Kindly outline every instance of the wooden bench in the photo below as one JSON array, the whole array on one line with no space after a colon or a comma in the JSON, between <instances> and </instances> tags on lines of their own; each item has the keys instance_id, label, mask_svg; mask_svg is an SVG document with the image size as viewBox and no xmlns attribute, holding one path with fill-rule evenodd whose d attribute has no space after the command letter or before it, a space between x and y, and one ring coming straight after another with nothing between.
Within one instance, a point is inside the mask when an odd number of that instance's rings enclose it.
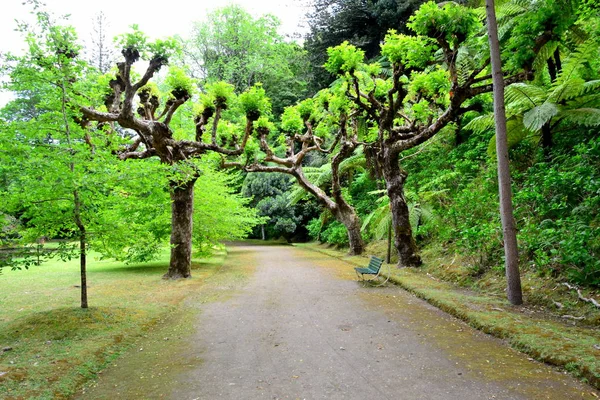
<instances>
[{"instance_id":1,"label":"wooden bench","mask_svg":"<svg viewBox=\"0 0 600 400\"><path fill-rule=\"evenodd\" d=\"M362 281L365 286L367 282L375 281L380 275L382 265L384 260L375 256L371 256L370 261L367 267L363 268L357 267L355 270L360 281ZM389 279L390 273L388 264L388 271L387 278L384 282L376 286L380 286L386 283ZM365 275L372 275L373 277L372 279L368 280L365 279Z\"/></svg>"}]
</instances>

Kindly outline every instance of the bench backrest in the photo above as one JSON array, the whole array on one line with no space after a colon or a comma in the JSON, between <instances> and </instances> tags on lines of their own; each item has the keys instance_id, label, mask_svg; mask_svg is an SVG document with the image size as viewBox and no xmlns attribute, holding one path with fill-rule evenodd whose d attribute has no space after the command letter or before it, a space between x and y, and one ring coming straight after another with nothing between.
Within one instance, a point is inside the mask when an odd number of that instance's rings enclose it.
<instances>
[{"instance_id":1,"label":"bench backrest","mask_svg":"<svg viewBox=\"0 0 600 400\"><path fill-rule=\"evenodd\" d=\"M381 267L381 264L382 266L384 260L375 256L371 256L370 263L369 261L368 269L378 272Z\"/></svg>"}]
</instances>

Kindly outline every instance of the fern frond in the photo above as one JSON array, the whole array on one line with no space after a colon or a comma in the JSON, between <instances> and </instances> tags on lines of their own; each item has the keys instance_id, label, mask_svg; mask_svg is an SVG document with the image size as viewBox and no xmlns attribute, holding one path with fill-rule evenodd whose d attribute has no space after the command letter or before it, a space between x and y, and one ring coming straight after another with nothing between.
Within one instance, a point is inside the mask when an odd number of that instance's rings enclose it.
<instances>
[{"instance_id":1,"label":"fern frond","mask_svg":"<svg viewBox=\"0 0 600 400\"><path fill-rule=\"evenodd\" d=\"M357 153L347 158L340 163L339 168L339 172L342 173L352 170L360 169L364 169L366 165L366 158L361 148Z\"/></svg>"},{"instance_id":2,"label":"fern frond","mask_svg":"<svg viewBox=\"0 0 600 400\"><path fill-rule=\"evenodd\" d=\"M548 96L548 102L559 103L575 98L582 95L584 88L584 80L580 78L573 78L566 81L563 81L559 83L558 78L554 85L552 89Z\"/></svg>"},{"instance_id":3,"label":"fern frond","mask_svg":"<svg viewBox=\"0 0 600 400\"><path fill-rule=\"evenodd\" d=\"M446 170L440 172L439 175L423 185L420 192L422 198L427 201L436 197L443 192L447 191L447 187L453 184L453 182L461 179L461 173L454 171ZM445 189L438 189L443 188Z\"/></svg>"},{"instance_id":4,"label":"fern frond","mask_svg":"<svg viewBox=\"0 0 600 400\"><path fill-rule=\"evenodd\" d=\"M545 88L535 85L524 83L515 83L506 87L505 92L505 101L510 107L530 109L544 102L547 93Z\"/></svg>"},{"instance_id":5,"label":"fern frond","mask_svg":"<svg viewBox=\"0 0 600 400\"><path fill-rule=\"evenodd\" d=\"M308 193L298 185L295 185L292 191L288 192L287 196L288 200L288 204L291 206L295 205L309 195L308 194Z\"/></svg>"},{"instance_id":6,"label":"fern frond","mask_svg":"<svg viewBox=\"0 0 600 400\"><path fill-rule=\"evenodd\" d=\"M555 116L561 111L558 105L550 102L546 102L541 105L533 108L527 112L523 116L523 125L529 130L535 132L540 130L542 126L551 120Z\"/></svg>"},{"instance_id":7,"label":"fern frond","mask_svg":"<svg viewBox=\"0 0 600 400\"><path fill-rule=\"evenodd\" d=\"M509 149L526 140L537 136L534 134L532 135L524 126L521 118L513 118L507 121L507 141ZM496 135L494 134L490 141L488 145L487 153L490 158L496 158Z\"/></svg>"},{"instance_id":8,"label":"fern frond","mask_svg":"<svg viewBox=\"0 0 600 400\"><path fill-rule=\"evenodd\" d=\"M583 87L582 94L586 94L596 92L600 89L600 80L592 80L590 81L586 81L583 85Z\"/></svg>"},{"instance_id":9,"label":"fern frond","mask_svg":"<svg viewBox=\"0 0 600 400\"><path fill-rule=\"evenodd\" d=\"M483 133L494 129L494 118L493 114L486 114L473 119L467 124L462 129L470 130L476 133Z\"/></svg>"},{"instance_id":10,"label":"fern frond","mask_svg":"<svg viewBox=\"0 0 600 400\"><path fill-rule=\"evenodd\" d=\"M583 108L600 108L600 93L594 93L596 94L587 95L578 97L567 102L565 109L567 110Z\"/></svg>"},{"instance_id":11,"label":"fern frond","mask_svg":"<svg viewBox=\"0 0 600 400\"><path fill-rule=\"evenodd\" d=\"M475 65L476 55L472 54L466 46L459 47L457 54L457 59L456 64L457 70L458 80L461 85L465 83L476 66Z\"/></svg>"},{"instance_id":12,"label":"fern frond","mask_svg":"<svg viewBox=\"0 0 600 400\"><path fill-rule=\"evenodd\" d=\"M540 50L536 56L533 65L533 71L543 71L546 67L548 59L553 56L554 52L558 46L558 42L551 41L545 44Z\"/></svg>"},{"instance_id":13,"label":"fern frond","mask_svg":"<svg viewBox=\"0 0 600 400\"><path fill-rule=\"evenodd\" d=\"M588 60L592 58L593 53L597 53L598 50L595 41L589 41L581 44L572 52L569 55L563 62L562 69L557 77L557 81L559 84L568 81L577 77L577 74L582 65Z\"/></svg>"},{"instance_id":14,"label":"fern frond","mask_svg":"<svg viewBox=\"0 0 600 400\"><path fill-rule=\"evenodd\" d=\"M566 122L578 125L589 127L596 127L600 126L600 109L596 108L581 108L579 109L570 110L562 115L563 118Z\"/></svg>"}]
</instances>

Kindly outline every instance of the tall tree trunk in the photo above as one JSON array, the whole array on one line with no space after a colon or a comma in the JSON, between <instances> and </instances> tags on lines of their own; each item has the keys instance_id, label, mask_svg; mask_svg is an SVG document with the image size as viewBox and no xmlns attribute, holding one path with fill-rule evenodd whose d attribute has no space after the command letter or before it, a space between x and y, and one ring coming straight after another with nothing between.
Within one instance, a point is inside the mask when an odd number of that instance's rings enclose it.
<instances>
[{"instance_id":1,"label":"tall tree trunk","mask_svg":"<svg viewBox=\"0 0 600 400\"><path fill-rule=\"evenodd\" d=\"M401 170L398 164L398 154L389 154L389 150L383 158L381 165L386 184L387 193L390 200L390 204L392 215L392 224L395 236L394 243L399 257L398 264L399 267L417 267L421 265L422 261L419 255L416 243L412 234L409 215L409 210L404 195L404 185L407 175L405 171Z\"/></svg>"},{"instance_id":2,"label":"tall tree trunk","mask_svg":"<svg viewBox=\"0 0 600 400\"><path fill-rule=\"evenodd\" d=\"M486 10L493 82L494 109L496 128L496 147L497 151L500 209L503 230L507 284L507 295L511 304L518 305L523 303L518 261L518 252L516 234L516 226L513 214L511 184L508 155L507 133L504 97L504 84L501 63L494 0L486 0Z\"/></svg>"},{"instance_id":3,"label":"tall tree trunk","mask_svg":"<svg viewBox=\"0 0 600 400\"><path fill-rule=\"evenodd\" d=\"M171 189L172 215L170 246L171 244L171 250L169 270L163 277L163 279L170 279L191 278L191 262L192 240L194 186L197 178L192 179L183 183L175 181L170 182Z\"/></svg>"}]
</instances>

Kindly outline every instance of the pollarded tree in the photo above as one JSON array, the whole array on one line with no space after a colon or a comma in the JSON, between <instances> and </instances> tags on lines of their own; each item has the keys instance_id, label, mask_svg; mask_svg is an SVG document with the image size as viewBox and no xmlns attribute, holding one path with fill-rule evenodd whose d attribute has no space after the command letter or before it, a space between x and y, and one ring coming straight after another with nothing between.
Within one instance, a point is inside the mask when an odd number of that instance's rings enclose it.
<instances>
[{"instance_id":1,"label":"pollarded tree","mask_svg":"<svg viewBox=\"0 0 600 400\"><path fill-rule=\"evenodd\" d=\"M328 86L333 80L321 66L327 61L327 49L346 41L365 51L368 59L379 56L379 46L389 29L395 29L402 32L406 31L406 23L412 14L424 0L375 0L371 1L357 0L317 0L312 3L312 9L307 15L307 20L310 31L305 38L304 46L308 53L312 75L312 89L316 91Z\"/></svg>"},{"instance_id":2,"label":"pollarded tree","mask_svg":"<svg viewBox=\"0 0 600 400\"><path fill-rule=\"evenodd\" d=\"M361 224L360 219L351 204L344 198L339 171L340 165L343 161L352 155L358 146L356 130L352 128L348 112L348 102L341 96L336 96L328 91L321 91L317 100L308 99L301 102L296 106L287 108L282 116L281 128L285 135L270 143L269 136L274 127L266 118L259 121L257 125L257 134L260 144L261 155L244 163L225 163L226 166L241 168L248 172L266 172L283 173L293 176L300 187L315 197L318 203L330 212L347 229L351 254L361 254L364 250L364 244L361 234ZM312 152L331 153L331 184L329 188L329 194L307 178L303 170L305 158ZM323 148L328 139L333 142L328 149Z\"/></svg>"},{"instance_id":3,"label":"pollarded tree","mask_svg":"<svg viewBox=\"0 0 600 400\"><path fill-rule=\"evenodd\" d=\"M208 152L216 152L226 156L241 155L253 129L253 124L270 106L261 86L253 87L239 97L240 108L246 117L245 127L238 130L230 124L226 124L228 129L220 129L224 114L236 99L232 85L220 82L207 86L199 104L193 109L181 107L192 100L194 87L191 79L179 68L171 68L166 78L166 83L169 87L169 93L163 98L151 81L167 62L177 46L174 40L158 40L149 44L145 35L134 26L133 32L121 37L123 61L117 63L117 73L105 86L104 107L97 104L82 104L81 110L86 120L100 122L99 126L116 126L134 133L130 144L116 151L120 160L158 158L161 163L172 167L173 173L169 178L172 206L171 245L171 256L169 270L165 277L173 279L191 277L192 222L194 185L199 175L198 165L194 161ZM142 76L138 77L133 71L133 65L141 59L146 59L149 65ZM172 126L173 120L178 120L178 132ZM109 138L114 130L109 129Z\"/></svg>"},{"instance_id":4,"label":"pollarded tree","mask_svg":"<svg viewBox=\"0 0 600 400\"><path fill-rule=\"evenodd\" d=\"M325 66L328 71L337 75L346 82L348 98L358 107L376 131L371 137L361 138L366 144L366 152L376 163L386 181L386 187L391 205L396 248L399 255L399 266L417 266L422 263L412 232L407 204L404 193L404 185L408 174L399 165L400 154L427 141L466 112L477 109L477 104L468 102L478 95L491 92L492 86L489 71L489 52L482 35L483 27L477 13L473 10L453 3L446 3L442 6L430 2L423 5L411 19L409 26L417 36L402 35L390 30L382 46L382 54L390 61L392 69L390 78L381 73L381 68L378 64L364 65L364 52L346 43L329 50L329 60ZM550 40L560 36L556 26L549 25L548 30L536 33L536 39L529 44L527 56L515 60L513 69L504 81L508 84L527 79L536 54Z\"/></svg>"}]
</instances>

